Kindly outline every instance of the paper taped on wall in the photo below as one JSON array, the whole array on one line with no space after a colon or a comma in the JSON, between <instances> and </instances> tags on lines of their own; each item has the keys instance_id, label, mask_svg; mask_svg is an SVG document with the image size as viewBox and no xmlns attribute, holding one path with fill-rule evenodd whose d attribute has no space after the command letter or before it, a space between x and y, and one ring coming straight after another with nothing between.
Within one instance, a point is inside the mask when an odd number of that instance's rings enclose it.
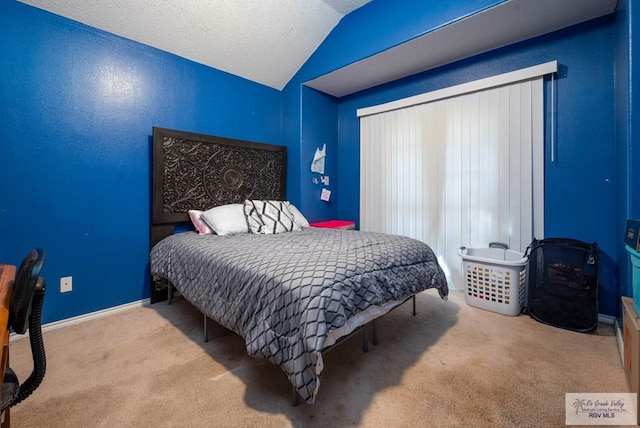
<instances>
[{"instance_id":1,"label":"paper taped on wall","mask_svg":"<svg viewBox=\"0 0 640 428\"><path fill-rule=\"evenodd\" d=\"M322 150L317 148L311 165L311 171L320 174L324 174L325 165L326 149L326 144L323 144Z\"/></svg>"}]
</instances>

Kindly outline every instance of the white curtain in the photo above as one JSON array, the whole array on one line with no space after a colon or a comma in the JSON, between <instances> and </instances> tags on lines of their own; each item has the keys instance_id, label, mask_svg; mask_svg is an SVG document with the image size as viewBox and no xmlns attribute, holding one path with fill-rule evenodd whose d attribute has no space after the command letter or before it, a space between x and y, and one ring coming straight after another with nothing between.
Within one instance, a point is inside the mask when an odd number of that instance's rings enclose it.
<instances>
[{"instance_id":1,"label":"white curtain","mask_svg":"<svg viewBox=\"0 0 640 428\"><path fill-rule=\"evenodd\" d=\"M430 244L447 272L451 288L464 289L461 260L457 254L459 247L487 247L491 241L505 242L512 249L523 252L534 236L543 237L543 77L461 94L407 107L361 117L361 165L360 230L387 232L413 237Z\"/></svg>"}]
</instances>

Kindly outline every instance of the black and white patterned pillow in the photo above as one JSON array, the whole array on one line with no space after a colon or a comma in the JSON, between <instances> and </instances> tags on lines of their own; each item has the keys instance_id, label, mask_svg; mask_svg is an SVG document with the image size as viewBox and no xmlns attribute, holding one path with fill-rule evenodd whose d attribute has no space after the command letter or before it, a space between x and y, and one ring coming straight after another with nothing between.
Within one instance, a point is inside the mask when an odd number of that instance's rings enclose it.
<instances>
[{"instance_id":1,"label":"black and white patterned pillow","mask_svg":"<svg viewBox=\"0 0 640 428\"><path fill-rule=\"evenodd\" d=\"M273 234L301 230L301 227L294 221L294 216L290 211L284 201L264 200L245 200L244 207L244 213L247 220L247 224L251 233Z\"/></svg>"},{"instance_id":2,"label":"black and white patterned pillow","mask_svg":"<svg viewBox=\"0 0 640 428\"><path fill-rule=\"evenodd\" d=\"M262 220L260 215L253 201L249 200L245 200L244 206L243 208L249 232L256 234L263 233L267 233L265 225Z\"/></svg>"}]
</instances>

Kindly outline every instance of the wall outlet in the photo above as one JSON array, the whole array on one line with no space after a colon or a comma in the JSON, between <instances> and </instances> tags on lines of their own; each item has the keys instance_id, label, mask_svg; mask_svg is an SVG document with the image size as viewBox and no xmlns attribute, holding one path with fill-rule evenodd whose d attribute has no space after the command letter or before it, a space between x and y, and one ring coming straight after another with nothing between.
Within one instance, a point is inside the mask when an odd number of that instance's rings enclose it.
<instances>
[{"instance_id":1,"label":"wall outlet","mask_svg":"<svg viewBox=\"0 0 640 428\"><path fill-rule=\"evenodd\" d=\"M60 280L60 292L63 293L72 291L72 278L73 277L70 276L66 277L62 277Z\"/></svg>"}]
</instances>

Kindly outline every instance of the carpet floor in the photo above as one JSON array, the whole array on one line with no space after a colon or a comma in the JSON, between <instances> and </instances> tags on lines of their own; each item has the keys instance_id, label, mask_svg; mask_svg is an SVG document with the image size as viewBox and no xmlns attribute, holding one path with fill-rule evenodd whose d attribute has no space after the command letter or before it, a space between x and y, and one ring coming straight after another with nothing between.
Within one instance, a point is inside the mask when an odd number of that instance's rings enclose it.
<instances>
[{"instance_id":1,"label":"carpet floor","mask_svg":"<svg viewBox=\"0 0 640 428\"><path fill-rule=\"evenodd\" d=\"M48 364L46 378L33 395L10 410L13 427L443 427L565 427L565 392L629 392L614 330L612 325L601 325L595 333L583 334L547 326L523 315L511 317L467 306L462 293L453 291L448 301L442 301L433 289L417 295L417 316L413 316L408 302L378 321L379 344L363 354L360 333L346 340L325 355L325 367L316 403L291 406L292 389L283 372L269 362L248 357L241 338L209 320L209 342L203 342L202 315L179 296L171 306L164 303L144 306L44 333ZM11 364L22 382L31 372L29 340L21 339L10 342Z\"/></svg>"}]
</instances>

